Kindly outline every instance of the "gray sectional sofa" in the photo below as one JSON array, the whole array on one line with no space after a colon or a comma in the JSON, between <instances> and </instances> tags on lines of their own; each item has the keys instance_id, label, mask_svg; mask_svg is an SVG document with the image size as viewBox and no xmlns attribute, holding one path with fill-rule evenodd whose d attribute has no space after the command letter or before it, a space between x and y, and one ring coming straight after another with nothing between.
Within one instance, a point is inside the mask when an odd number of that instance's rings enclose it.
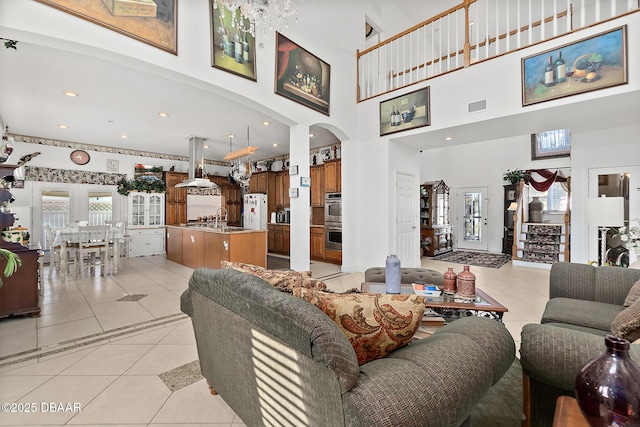
<instances>
[{"instance_id":1,"label":"gray sectional sofa","mask_svg":"<svg viewBox=\"0 0 640 427\"><path fill-rule=\"evenodd\" d=\"M604 337L611 332L612 321L624 308L623 303L634 283L640 279L640 270L606 266L600 267L574 263L556 263L551 267L550 278L549 299L540 323L523 326L520 352L524 378L524 411L526 419L525 426L552 426L556 398L561 395L575 396L574 387L576 376L586 362L605 351ZM640 365L640 345L632 345L629 351L633 360Z\"/></svg>"},{"instance_id":2,"label":"gray sectional sofa","mask_svg":"<svg viewBox=\"0 0 640 427\"><path fill-rule=\"evenodd\" d=\"M248 426L277 425L308 426L456 426L472 424L470 415L476 404L507 371L515 358L515 345L504 325L493 320L477 317L460 319L446 326L429 338L415 341L384 358L358 365L353 347L335 323L319 309L305 301L279 291L257 277L230 269L216 270L198 269L193 274L181 299L181 309L192 318L202 373L209 383Z\"/></svg>"}]
</instances>

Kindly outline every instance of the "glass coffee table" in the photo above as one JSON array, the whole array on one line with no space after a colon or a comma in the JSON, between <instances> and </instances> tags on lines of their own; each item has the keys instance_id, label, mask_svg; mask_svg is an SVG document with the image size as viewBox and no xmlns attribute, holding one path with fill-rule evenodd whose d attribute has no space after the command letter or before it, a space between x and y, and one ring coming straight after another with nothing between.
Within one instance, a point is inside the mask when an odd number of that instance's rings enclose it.
<instances>
[{"instance_id":1,"label":"glass coffee table","mask_svg":"<svg viewBox=\"0 0 640 427\"><path fill-rule=\"evenodd\" d=\"M438 297L424 297L426 302L426 306L441 316L448 319L454 319L471 316L479 316L486 317L501 321L504 314L508 309L489 296L489 295L480 289L476 287L476 297L474 301L464 300L453 296L442 294ZM363 282L360 289L365 292L386 294L386 287L385 283L373 282ZM413 289L411 284L401 284L401 294L414 294Z\"/></svg>"}]
</instances>

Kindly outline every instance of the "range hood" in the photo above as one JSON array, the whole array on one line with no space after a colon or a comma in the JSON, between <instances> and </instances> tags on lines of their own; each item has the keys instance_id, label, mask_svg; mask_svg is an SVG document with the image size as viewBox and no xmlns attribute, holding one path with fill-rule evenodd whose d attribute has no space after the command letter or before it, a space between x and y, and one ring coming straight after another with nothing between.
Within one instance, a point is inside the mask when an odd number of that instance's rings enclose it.
<instances>
[{"instance_id":1,"label":"range hood","mask_svg":"<svg viewBox=\"0 0 640 427\"><path fill-rule=\"evenodd\" d=\"M204 144L205 138L191 136L189 139L189 172L188 179L176 185L175 187L185 187L208 188L218 188L218 185L203 177L204 153Z\"/></svg>"}]
</instances>

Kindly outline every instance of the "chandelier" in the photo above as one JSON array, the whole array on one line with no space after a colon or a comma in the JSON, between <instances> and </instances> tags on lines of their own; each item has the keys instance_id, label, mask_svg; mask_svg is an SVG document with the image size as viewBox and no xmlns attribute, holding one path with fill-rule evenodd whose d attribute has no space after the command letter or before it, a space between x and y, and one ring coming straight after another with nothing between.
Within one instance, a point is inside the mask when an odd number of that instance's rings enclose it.
<instances>
[{"instance_id":1,"label":"chandelier","mask_svg":"<svg viewBox=\"0 0 640 427\"><path fill-rule=\"evenodd\" d=\"M225 9L233 13L232 26L237 26L239 30L245 33L250 33L254 38L258 29L263 35L268 30L280 30L287 25L288 18L296 14L297 10L293 0L216 0L213 7L220 10L220 14L224 19ZM244 23L245 19L249 21L249 26L247 29ZM241 15L239 16L235 13L240 8ZM218 6L219 1L223 7Z\"/></svg>"}]
</instances>

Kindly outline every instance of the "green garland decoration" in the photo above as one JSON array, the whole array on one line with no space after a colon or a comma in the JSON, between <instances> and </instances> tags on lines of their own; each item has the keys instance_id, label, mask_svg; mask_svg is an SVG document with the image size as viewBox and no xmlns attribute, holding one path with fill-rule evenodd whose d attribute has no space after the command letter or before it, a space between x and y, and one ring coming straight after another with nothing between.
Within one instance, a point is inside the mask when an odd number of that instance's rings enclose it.
<instances>
[{"instance_id":1,"label":"green garland decoration","mask_svg":"<svg viewBox=\"0 0 640 427\"><path fill-rule=\"evenodd\" d=\"M131 191L135 191L151 193L151 192L162 193L166 192L166 187L165 182L155 177L147 176L142 176L132 180L121 179L118 184L117 192L122 195L127 196Z\"/></svg>"}]
</instances>

